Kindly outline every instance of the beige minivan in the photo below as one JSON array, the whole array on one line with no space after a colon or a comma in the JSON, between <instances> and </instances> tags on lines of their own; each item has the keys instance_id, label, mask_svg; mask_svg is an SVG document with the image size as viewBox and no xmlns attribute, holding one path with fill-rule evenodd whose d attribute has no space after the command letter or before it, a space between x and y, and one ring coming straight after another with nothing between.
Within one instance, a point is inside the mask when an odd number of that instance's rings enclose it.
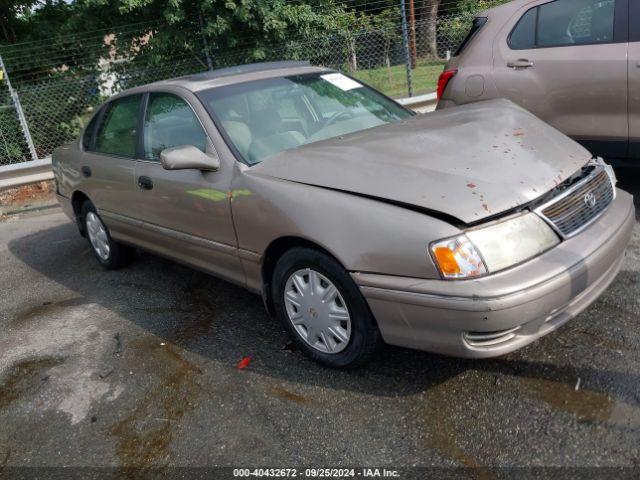
<instances>
[{"instance_id":1,"label":"beige minivan","mask_svg":"<svg viewBox=\"0 0 640 480\"><path fill-rule=\"evenodd\" d=\"M474 20L469 34L445 68L439 83L440 100L438 110L475 101L499 98L510 99L582 144L595 155L613 159L640 158L640 2L636 0L516 0L479 14Z\"/></svg>"},{"instance_id":2,"label":"beige minivan","mask_svg":"<svg viewBox=\"0 0 640 480\"><path fill-rule=\"evenodd\" d=\"M380 342L466 357L483 358L508 353L552 332L589 306L614 279L625 261L624 252L636 219L631 195L617 189L613 170L578 144L509 100L494 100L418 116L377 91L341 73L301 62L250 65L208 72L137 87L114 96L98 110L80 139L55 151L52 160L60 203L88 240L97 261L106 268L118 268L130 262L137 247L204 270L262 295L268 311L279 318L302 350L319 362L336 367L350 367L367 361Z\"/></svg>"}]
</instances>

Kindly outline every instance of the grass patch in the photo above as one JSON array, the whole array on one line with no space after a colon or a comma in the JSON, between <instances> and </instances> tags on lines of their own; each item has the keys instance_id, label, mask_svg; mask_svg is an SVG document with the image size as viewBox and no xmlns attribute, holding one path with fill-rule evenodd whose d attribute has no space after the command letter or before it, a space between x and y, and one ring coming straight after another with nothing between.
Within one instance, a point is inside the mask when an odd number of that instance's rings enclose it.
<instances>
[{"instance_id":1,"label":"grass patch","mask_svg":"<svg viewBox=\"0 0 640 480\"><path fill-rule=\"evenodd\" d=\"M389 68L383 67L366 70L362 70L352 73L353 76L378 89L387 95L393 97L407 97L408 95L406 72L406 65L396 65ZM444 62L430 61L419 61L412 72L413 88L414 95L435 91L438 77L443 70Z\"/></svg>"}]
</instances>

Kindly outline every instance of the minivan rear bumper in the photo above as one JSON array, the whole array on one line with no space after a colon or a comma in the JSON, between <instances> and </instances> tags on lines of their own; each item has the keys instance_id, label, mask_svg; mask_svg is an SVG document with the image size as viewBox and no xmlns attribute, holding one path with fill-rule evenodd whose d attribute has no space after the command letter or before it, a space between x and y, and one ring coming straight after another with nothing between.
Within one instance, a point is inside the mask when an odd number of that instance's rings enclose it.
<instances>
[{"instance_id":1,"label":"minivan rear bumper","mask_svg":"<svg viewBox=\"0 0 640 480\"><path fill-rule=\"evenodd\" d=\"M461 357L484 358L502 355L522 347L556 329L581 312L597 299L615 278L624 261L624 252L635 224L635 213L632 196L619 190L617 197L600 218L581 233L564 241L555 248L532 260L506 271L475 280L459 281L429 280L372 274L352 273L353 277L366 299L377 321L384 340L390 344Z\"/></svg>"}]
</instances>

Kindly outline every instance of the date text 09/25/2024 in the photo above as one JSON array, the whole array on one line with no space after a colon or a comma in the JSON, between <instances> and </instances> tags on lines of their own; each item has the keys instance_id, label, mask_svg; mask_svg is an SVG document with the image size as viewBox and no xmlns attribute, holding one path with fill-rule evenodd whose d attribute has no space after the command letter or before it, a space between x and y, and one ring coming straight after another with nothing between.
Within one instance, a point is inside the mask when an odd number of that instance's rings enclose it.
<instances>
[{"instance_id":1,"label":"date text 09/25/2024","mask_svg":"<svg viewBox=\"0 0 640 480\"><path fill-rule=\"evenodd\" d=\"M349 468L308 468L304 469L290 468L237 468L233 470L233 477L288 477L293 478L297 477L304 478L354 478L358 477L371 478L398 478L400 475L397 470L382 468L363 468L359 469Z\"/></svg>"}]
</instances>

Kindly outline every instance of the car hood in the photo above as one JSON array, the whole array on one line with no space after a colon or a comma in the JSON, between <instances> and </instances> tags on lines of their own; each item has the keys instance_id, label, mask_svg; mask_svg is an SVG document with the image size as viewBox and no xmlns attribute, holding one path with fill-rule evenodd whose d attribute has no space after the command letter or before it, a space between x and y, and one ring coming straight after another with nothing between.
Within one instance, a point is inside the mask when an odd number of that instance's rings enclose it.
<instances>
[{"instance_id":1,"label":"car hood","mask_svg":"<svg viewBox=\"0 0 640 480\"><path fill-rule=\"evenodd\" d=\"M568 178L592 158L589 152L566 136L508 100L492 100L417 116L405 121L386 125L288 150L275 155L250 169L252 173L271 176L276 178L378 198L449 215L469 224L514 208L538 198Z\"/></svg>"}]
</instances>

